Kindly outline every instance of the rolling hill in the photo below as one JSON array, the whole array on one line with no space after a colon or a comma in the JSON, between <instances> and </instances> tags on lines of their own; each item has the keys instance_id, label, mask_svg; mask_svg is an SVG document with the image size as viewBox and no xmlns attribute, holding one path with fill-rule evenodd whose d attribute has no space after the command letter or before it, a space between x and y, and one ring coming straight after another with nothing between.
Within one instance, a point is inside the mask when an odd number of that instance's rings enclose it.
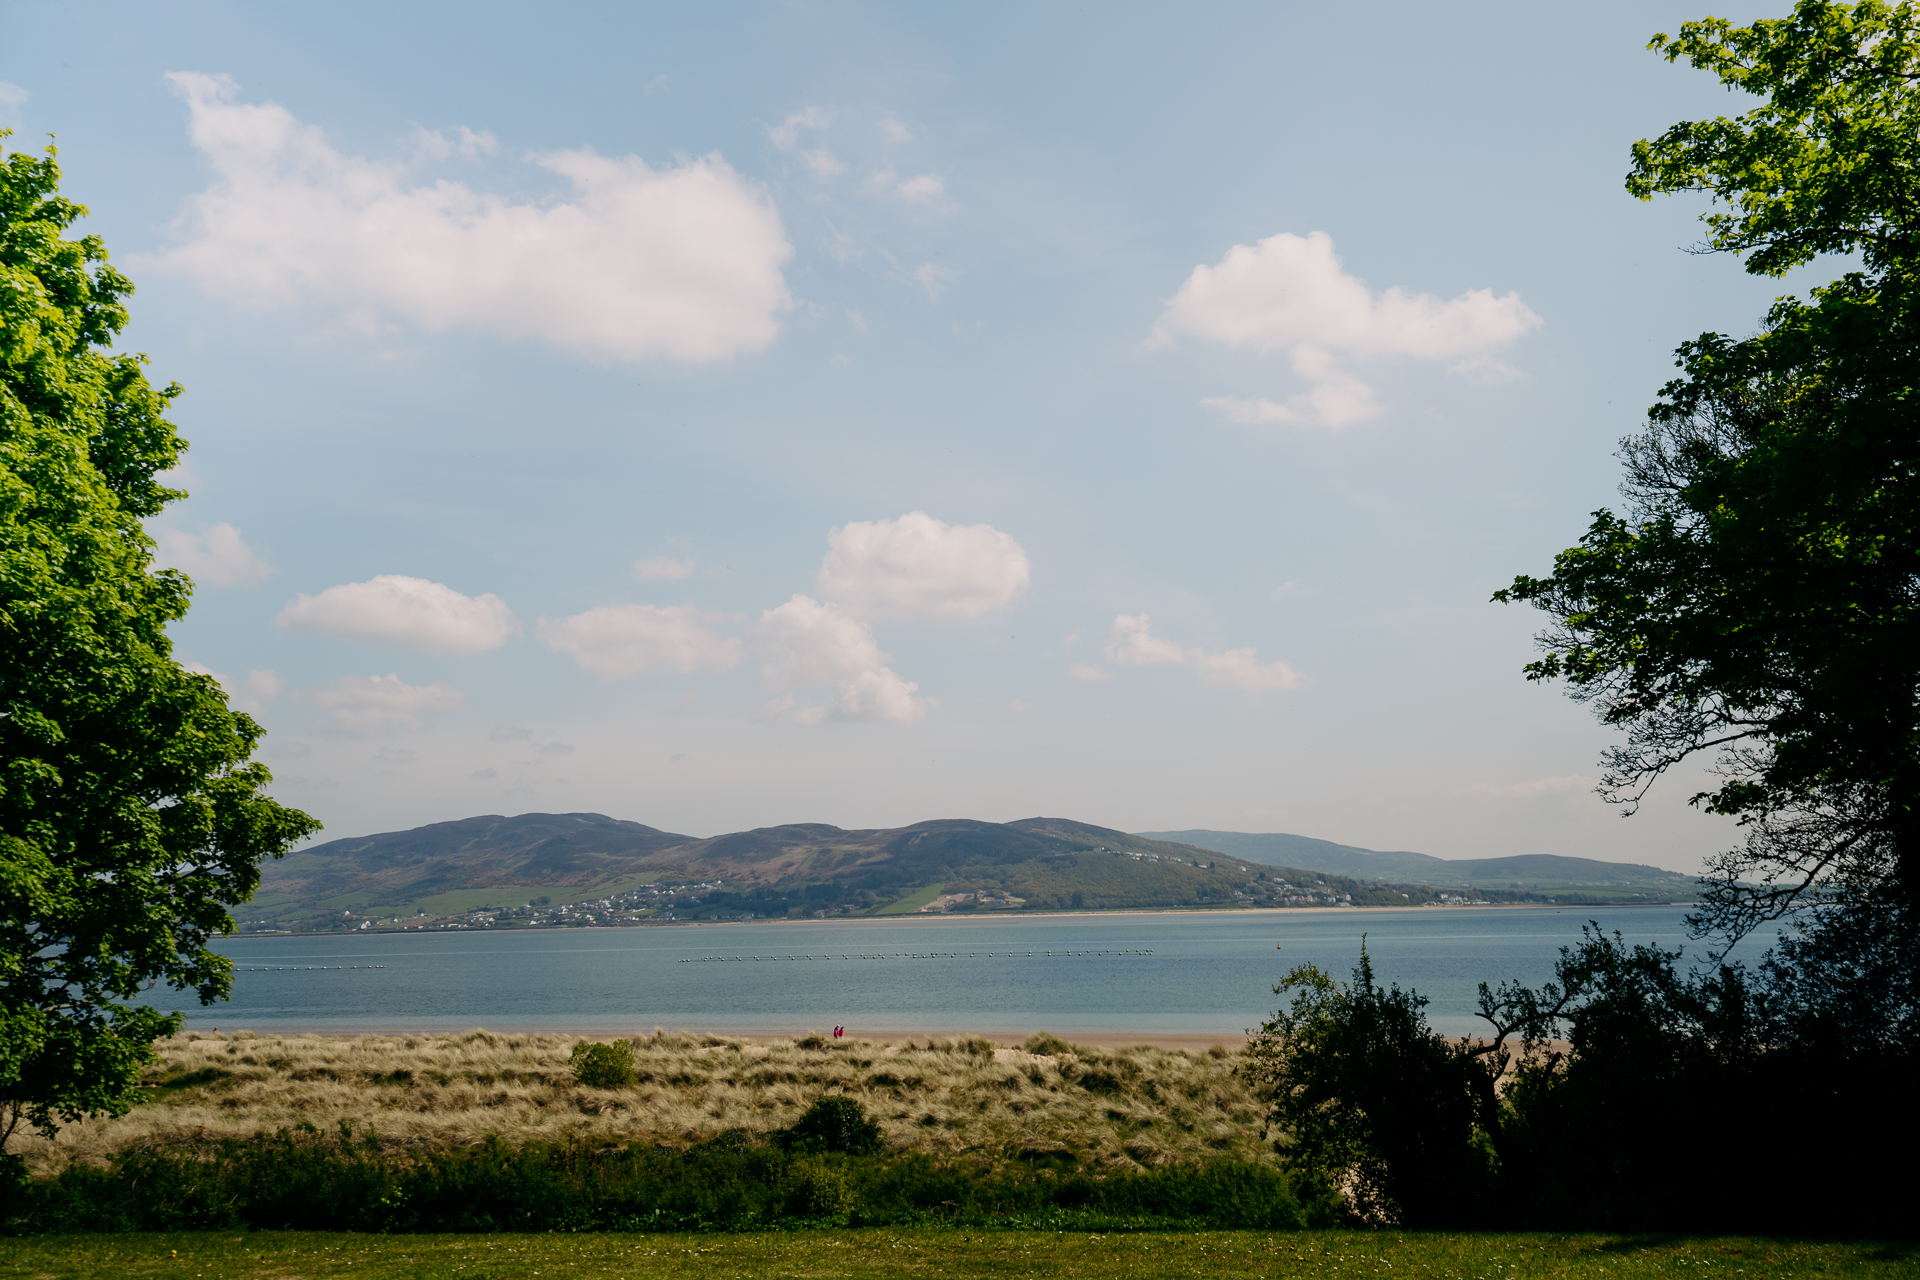
<instances>
[{"instance_id":1,"label":"rolling hill","mask_svg":"<svg viewBox=\"0 0 1920 1280\"><path fill-rule=\"evenodd\" d=\"M1064 819L1038 818L1003 824L960 819L929 821L897 829L846 830L823 824L791 824L697 839L593 813L477 817L397 832L330 841L265 865L261 892L242 915L245 928L347 928L419 918L486 917L491 922L707 917L896 914L919 910L1092 909L1331 903L1341 900L1400 904L1419 899L1336 875L1276 867Z\"/></svg>"},{"instance_id":2,"label":"rolling hill","mask_svg":"<svg viewBox=\"0 0 1920 1280\"><path fill-rule=\"evenodd\" d=\"M1555 895L1585 890L1689 897L1698 890L1695 878L1652 866L1543 854L1481 859L1443 859L1410 851L1375 851L1287 833L1245 833L1202 830L1141 833L1144 838L1183 843L1267 865L1280 865L1383 882L1412 882L1441 888L1502 889Z\"/></svg>"}]
</instances>

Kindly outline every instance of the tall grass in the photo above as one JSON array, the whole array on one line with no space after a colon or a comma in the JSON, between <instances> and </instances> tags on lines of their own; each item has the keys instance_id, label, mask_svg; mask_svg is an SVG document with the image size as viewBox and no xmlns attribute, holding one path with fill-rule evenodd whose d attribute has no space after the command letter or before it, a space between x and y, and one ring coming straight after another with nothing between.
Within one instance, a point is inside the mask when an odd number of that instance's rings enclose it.
<instances>
[{"instance_id":1,"label":"tall grass","mask_svg":"<svg viewBox=\"0 0 1920 1280\"><path fill-rule=\"evenodd\" d=\"M1045 1035L1015 1047L978 1039L830 1040L820 1035L767 1042L663 1032L630 1039L636 1084L615 1088L592 1088L576 1081L571 1058L581 1036L466 1034L344 1037L192 1034L158 1042L159 1062L145 1076L148 1100L123 1119L75 1123L52 1140L17 1135L9 1145L42 1178L76 1163L102 1165L121 1152L205 1149L224 1140L250 1140L304 1124L332 1133L344 1122L386 1151L453 1151L500 1139L514 1146L645 1141L685 1148L738 1129L761 1135L790 1126L817 1098L836 1095L859 1101L878 1123L888 1149L987 1166L1049 1164L1106 1176L1213 1158L1270 1165L1273 1153L1260 1137L1260 1108L1232 1071L1238 1055L1141 1047L1108 1051L1079 1048Z\"/></svg>"}]
</instances>

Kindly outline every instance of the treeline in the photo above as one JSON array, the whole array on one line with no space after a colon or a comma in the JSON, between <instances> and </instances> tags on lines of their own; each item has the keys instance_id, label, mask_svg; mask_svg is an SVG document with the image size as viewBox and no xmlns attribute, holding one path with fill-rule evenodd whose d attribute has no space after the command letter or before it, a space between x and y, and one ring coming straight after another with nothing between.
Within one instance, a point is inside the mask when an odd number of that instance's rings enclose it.
<instances>
[{"instance_id":1,"label":"treeline","mask_svg":"<svg viewBox=\"0 0 1920 1280\"><path fill-rule=\"evenodd\" d=\"M514 1147L497 1139L462 1151L399 1153L345 1129L329 1136L309 1126L248 1143L226 1142L201 1151L134 1150L117 1155L109 1167L71 1166L55 1178L31 1182L15 1173L0 1209L0 1229L10 1234L113 1231L273 1229L422 1232L634 1230L723 1231L787 1226L961 1224L1103 1231L1179 1227L1287 1230L1338 1223L1336 1200L1324 1186L1262 1164L1221 1160L1097 1178L1047 1161L1003 1167L887 1152L857 1102L828 1097L790 1129L759 1136L737 1129L686 1149L644 1143L599 1147L575 1142Z\"/></svg>"},{"instance_id":2,"label":"treeline","mask_svg":"<svg viewBox=\"0 0 1920 1280\"><path fill-rule=\"evenodd\" d=\"M1488 1037L1463 1043L1431 1029L1418 993L1376 984L1364 948L1350 984L1303 965L1275 989L1292 997L1250 1046L1242 1072L1271 1105L1269 1123L1288 1167L1341 1185L1349 1215L1363 1223L1421 1228L1913 1235L1920 1226L1901 1167L1920 1134L1907 1094L1920 1071L1915 1052L1916 979L1910 919L1905 912L1859 905L1777 945L1754 971L1725 963L1702 972L1681 969L1678 952L1626 944L1590 925L1582 946L1563 949L1555 980L1540 987L1480 987Z\"/></svg>"}]
</instances>

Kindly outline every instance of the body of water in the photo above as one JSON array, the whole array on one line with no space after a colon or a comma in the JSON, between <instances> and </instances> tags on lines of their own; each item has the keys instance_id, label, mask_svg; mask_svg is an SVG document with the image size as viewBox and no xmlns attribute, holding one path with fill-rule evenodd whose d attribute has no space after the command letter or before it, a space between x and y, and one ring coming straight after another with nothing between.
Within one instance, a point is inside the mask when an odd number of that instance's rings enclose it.
<instances>
[{"instance_id":1,"label":"body of water","mask_svg":"<svg viewBox=\"0 0 1920 1280\"><path fill-rule=\"evenodd\" d=\"M1435 1027L1455 1035L1485 1027L1473 1014L1478 982L1547 981L1559 948L1575 942L1590 917L1634 942L1685 945L1684 907L1664 907L1370 910L916 919L488 932L231 938L215 944L238 968L231 1001L205 1008L179 993L152 993L151 1003L187 1012L192 1027L333 1033L491 1029L617 1033L660 1027L735 1033L781 1033L846 1025L856 1035L915 1032L1233 1034L1256 1025L1275 1008L1272 986L1290 966L1309 961L1345 980L1357 960L1363 931L1378 979L1419 989Z\"/></svg>"}]
</instances>

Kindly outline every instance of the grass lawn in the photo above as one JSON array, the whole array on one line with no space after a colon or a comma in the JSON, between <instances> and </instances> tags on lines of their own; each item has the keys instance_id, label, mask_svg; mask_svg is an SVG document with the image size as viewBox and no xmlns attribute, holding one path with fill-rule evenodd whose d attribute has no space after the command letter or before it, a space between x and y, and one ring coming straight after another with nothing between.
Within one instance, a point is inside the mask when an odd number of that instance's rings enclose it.
<instances>
[{"instance_id":1,"label":"grass lawn","mask_svg":"<svg viewBox=\"0 0 1920 1280\"><path fill-rule=\"evenodd\" d=\"M1920 1276L1920 1245L1807 1242L1729 1238L1640 1238L1599 1236L1213 1232L1094 1235L1007 1231L859 1229L712 1235L459 1235L369 1236L338 1233L200 1233L0 1239L0 1277L211 1280L215 1277L323 1278L443 1277L458 1280L498 1277L937 1277L941 1280L1028 1275L1070 1277L1381 1277L1606 1277L1610 1280L1673 1276L1782 1277Z\"/></svg>"}]
</instances>

